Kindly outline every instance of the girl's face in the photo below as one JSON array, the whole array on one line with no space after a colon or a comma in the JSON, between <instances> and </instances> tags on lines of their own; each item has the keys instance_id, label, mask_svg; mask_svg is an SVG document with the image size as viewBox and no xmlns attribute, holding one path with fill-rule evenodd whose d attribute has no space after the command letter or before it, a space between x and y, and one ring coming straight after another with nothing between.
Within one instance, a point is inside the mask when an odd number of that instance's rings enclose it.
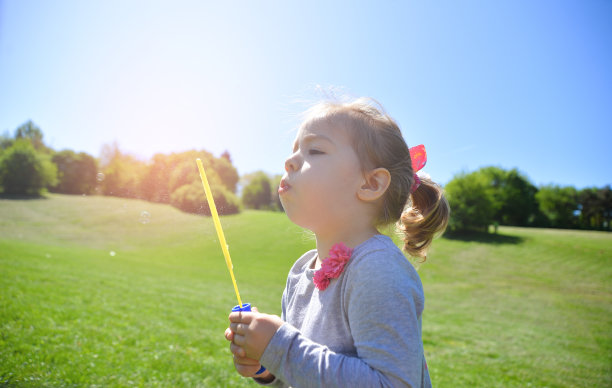
<instances>
[{"instance_id":1,"label":"girl's face","mask_svg":"<svg viewBox=\"0 0 612 388\"><path fill-rule=\"evenodd\" d=\"M298 225L311 230L315 233L342 225L346 222L350 222L351 216L358 202L357 193L363 182L363 176L358 157L351 144L351 139L343 118L324 119L306 123L300 130L295 141L292 154L285 162L285 173L281 181L279 189L280 199L289 218Z\"/></svg>"}]
</instances>

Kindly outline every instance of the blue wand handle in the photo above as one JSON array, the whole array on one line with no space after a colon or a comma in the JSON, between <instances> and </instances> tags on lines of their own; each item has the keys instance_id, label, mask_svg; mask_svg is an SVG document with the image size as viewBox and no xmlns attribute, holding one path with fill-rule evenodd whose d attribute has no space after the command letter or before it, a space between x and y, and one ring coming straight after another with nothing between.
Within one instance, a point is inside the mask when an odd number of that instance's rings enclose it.
<instances>
[{"instance_id":1,"label":"blue wand handle","mask_svg":"<svg viewBox=\"0 0 612 388\"><path fill-rule=\"evenodd\" d=\"M251 310L251 304L249 303L243 303L242 306L237 305L232 308L232 312L237 312L241 311L250 312ZM264 372L267 369L263 366L261 366L261 367L256 373L256 375L258 375Z\"/></svg>"}]
</instances>

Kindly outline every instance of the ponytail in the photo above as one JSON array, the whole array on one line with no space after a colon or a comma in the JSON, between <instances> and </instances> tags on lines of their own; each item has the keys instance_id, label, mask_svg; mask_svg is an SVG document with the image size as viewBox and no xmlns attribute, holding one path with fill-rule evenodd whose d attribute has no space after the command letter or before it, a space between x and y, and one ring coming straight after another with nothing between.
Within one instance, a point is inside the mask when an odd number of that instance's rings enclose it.
<instances>
[{"instance_id":1,"label":"ponytail","mask_svg":"<svg viewBox=\"0 0 612 388\"><path fill-rule=\"evenodd\" d=\"M444 232L448 224L450 213L450 207L447 200L444 195L443 189L437 184L427 177L420 177L420 184L414 193L412 193L408 204L402 213L400 219L397 224L397 227L403 236L404 246L404 250L408 255L421 258L426 259L428 249L431 244L433 239Z\"/></svg>"}]
</instances>

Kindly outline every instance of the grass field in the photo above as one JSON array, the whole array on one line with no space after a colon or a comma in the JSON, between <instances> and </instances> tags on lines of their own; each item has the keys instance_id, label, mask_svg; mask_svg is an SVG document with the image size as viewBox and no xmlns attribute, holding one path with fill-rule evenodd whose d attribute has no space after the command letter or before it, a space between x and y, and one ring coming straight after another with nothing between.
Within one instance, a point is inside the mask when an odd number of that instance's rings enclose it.
<instances>
[{"instance_id":1,"label":"grass field","mask_svg":"<svg viewBox=\"0 0 612 388\"><path fill-rule=\"evenodd\" d=\"M169 206L118 198L50 195L46 200L0 200L0 386L164 386L204 387L257 386L235 374L224 334L229 309L237 303L210 218L184 214ZM612 387L612 233L500 227L500 235L466 235L436 240L427 262L418 267L426 291L426 308L423 321L423 338L432 381L438 387ZM242 298L266 312L278 313L286 275L293 261L315 243L281 213L247 211L239 215L222 217Z\"/></svg>"}]
</instances>

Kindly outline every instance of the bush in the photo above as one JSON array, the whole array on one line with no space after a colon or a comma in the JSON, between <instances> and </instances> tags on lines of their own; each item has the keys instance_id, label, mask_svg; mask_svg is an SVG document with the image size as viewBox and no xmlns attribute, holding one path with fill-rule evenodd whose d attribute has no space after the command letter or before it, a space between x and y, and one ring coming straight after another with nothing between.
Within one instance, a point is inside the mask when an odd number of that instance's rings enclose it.
<instances>
[{"instance_id":1,"label":"bush","mask_svg":"<svg viewBox=\"0 0 612 388\"><path fill-rule=\"evenodd\" d=\"M117 143L103 146L101 154L100 166L102 174L99 179L98 187L103 195L130 198L138 198L140 195L140 182L145 170L145 163L128 154L121 152Z\"/></svg>"},{"instance_id":2,"label":"bush","mask_svg":"<svg viewBox=\"0 0 612 388\"><path fill-rule=\"evenodd\" d=\"M156 154L151 162L146 165L140 179L140 191L144 199L155 202L170 203L170 195L180 187L195 182L200 182L199 174L195 160L200 157L206 171L208 179L211 185L223 185L233 193L235 192L238 175L235 168L231 165L225 157L217 159L210 153L206 151L191 151L169 154Z\"/></svg>"},{"instance_id":3,"label":"bush","mask_svg":"<svg viewBox=\"0 0 612 388\"><path fill-rule=\"evenodd\" d=\"M171 205L185 212L210 216L211 214L201 182L192 182L194 183L184 185L178 188L171 194L170 199ZM237 197L225 187L221 185L213 184L211 188L217 210L220 215L225 215L240 213L240 203Z\"/></svg>"},{"instance_id":4,"label":"bush","mask_svg":"<svg viewBox=\"0 0 612 388\"><path fill-rule=\"evenodd\" d=\"M221 182L227 189L233 193L236 193L237 184L239 180L239 176L236 168L232 165L228 155L227 157L222 157L213 159L213 169L218 175Z\"/></svg>"},{"instance_id":5,"label":"bush","mask_svg":"<svg viewBox=\"0 0 612 388\"><path fill-rule=\"evenodd\" d=\"M50 160L48 156L37 152L29 141L25 140L16 140L12 146L3 151L0 160L0 181L4 194L11 195L15 195L38 196L49 186L55 185L57 181L57 167Z\"/></svg>"},{"instance_id":6,"label":"bush","mask_svg":"<svg viewBox=\"0 0 612 388\"><path fill-rule=\"evenodd\" d=\"M489 184L483 175L477 172L467 174L460 174L455 177L446 185L445 190L450 206L452 210L449 225L449 230L475 230L486 231L488 227L493 221L495 210L492 196L489 188Z\"/></svg>"},{"instance_id":7,"label":"bush","mask_svg":"<svg viewBox=\"0 0 612 388\"><path fill-rule=\"evenodd\" d=\"M272 204L271 182L267 175L262 172L258 172L243 189L242 198L243 203L246 207L256 209L267 209L271 208Z\"/></svg>"},{"instance_id":8,"label":"bush","mask_svg":"<svg viewBox=\"0 0 612 388\"><path fill-rule=\"evenodd\" d=\"M559 228L571 228L576 226L578 218L575 214L578 209L578 194L575 188L570 186L562 187L555 185L547 185L541 187L536 196L539 204L539 208L549 221L552 227Z\"/></svg>"},{"instance_id":9,"label":"bush","mask_svg":"<svg viewBox=\"0 0 612 388\"><path fill-rule=\"evenodd\" d=\"M474 173L481 174L487 185L493 202L494 214L494 221L504 225L526 226L534 223L538 205L535 196L537 188L530 183L529 179L522 174L516 168L508 171L498 167L491 166L482 168Z\"/></svg>"},{"instance_id":10,"label":"bush","mask_svg":"<svg viewBox=\"0 0 612 388\"><path fill-rule=\"evenodd\" d=\"M52 188L53 192L68 194L90 194L95 190L96 184L97 168L95 160L92 156L82 152L78 154L71 150L64 150L53 155L52 160L57 166L59 183Z\"/></svg>"}]
</instances>

